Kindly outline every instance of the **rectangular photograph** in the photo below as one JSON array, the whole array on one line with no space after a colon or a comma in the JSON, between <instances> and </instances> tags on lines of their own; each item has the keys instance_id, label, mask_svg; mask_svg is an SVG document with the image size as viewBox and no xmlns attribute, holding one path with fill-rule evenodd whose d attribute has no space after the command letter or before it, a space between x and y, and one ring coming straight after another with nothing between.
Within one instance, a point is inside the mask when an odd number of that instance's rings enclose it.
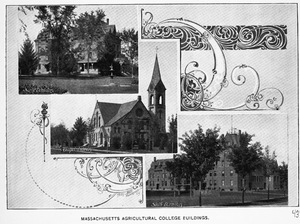
<instances>
[{"instance_id":1,"label":"rectangular photograph","mask_svg":"<svg viewBox=\"0 0 300 224\"><path fill-rule=\"evenodd\" d=\"M35 6L18 6L19 28L19 61L18 65L19 81L19 94L79 94L138 93L138 48L137 7L133 5L52 5L45 6L37 5Z\"/></svg>"},{"instance_id":2,"label":"rectangular photograph","mask_svg":"<svg viewBox=\"0 0 300 224\"><path fill-rule=\"evenodd\" d=\"M155 155L146 157L146 189L147 207L190 207L251 206L288 206L288 170L289 166L288 151L287 116L283 114L261 115L240 115L213 115L191 116L178 116L179 153L173 155Z\"/></svg>"}]
</instances>

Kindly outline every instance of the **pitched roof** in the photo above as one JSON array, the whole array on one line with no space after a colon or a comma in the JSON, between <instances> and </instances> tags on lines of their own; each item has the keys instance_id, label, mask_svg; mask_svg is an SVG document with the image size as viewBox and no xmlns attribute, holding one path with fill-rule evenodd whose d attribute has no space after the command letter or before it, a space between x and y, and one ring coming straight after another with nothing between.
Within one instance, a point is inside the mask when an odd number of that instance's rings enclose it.
<instances>
[{"instance_id":1,"label":"pitched roof","mask_svg":"<svg viewBox=\"0 0 300 224\"><path fill-rule=\"evenodd\" d=\"M106 123L105 121L105 125L110 126L108 125L112 125L112 124L117 121L131 111L134 106L135 106L138 101L139 100L133 100L135 101L131 101L120 105L120 107L118 109L117 113L115 113L115 115Z\"/></svg>"},{"instance_id":2,"label":"pitched roof","mask_svg":"<svg viewBox=\"0 0 300 224\"><path fill-rule=\"evenodd\" d=\"M122 104L109 103L103 102L97 102L101 112L103 120L104 120L104 124L105 124L111 120L117 113Z\"/></svg>"},{"instance_id":3,"label":"pitched roof","mask_svg":"<svg viewBox=\"0 0 300 224\"><path fill-rule=\"evenodd\" d=\"M153 71L152 76L152 78L148 88L148 90L152 90L156 88L156 87L160 85L161 86L165 89L166 89L161 79L160 68L159 70L158 58L156 54L156 57Z\"/></svg>"}]
</instances>

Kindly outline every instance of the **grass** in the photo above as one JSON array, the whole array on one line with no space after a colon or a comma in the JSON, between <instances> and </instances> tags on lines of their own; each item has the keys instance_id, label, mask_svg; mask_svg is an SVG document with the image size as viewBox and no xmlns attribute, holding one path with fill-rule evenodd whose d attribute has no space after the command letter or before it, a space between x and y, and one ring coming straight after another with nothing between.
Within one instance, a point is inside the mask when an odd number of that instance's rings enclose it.
<instances>
[{"instance_id":1,"label":"grass","mask_svg":"<svg viewBox=\"0 0 300 224\"><path fill-rule=\"evenodd\" d=\"M109 77L98 77L100 76L92 77L80 77L76 78L58 77L27 77L19 77L19 86L21 87L27 85L34 85L38 87L48 85L54 86L60 89L68 90L68 93L75 94L84 94L117 93L138 93L138 84L132 84L134 79L130 77L115 77L112 79Z\"/></svg>"},{"instance_id":2,"label":"grass","mask_svg":"<svg viewBox=\"0 0 300 224\"><path fill-rule=\"evenodd\" d=\"M278 204L279 205L287 205L287 196L284 196L283 192L276 191L270 192L270 200L267 200L267 191L255 192L251 192L249 191L245 193L245 202L243 205L241 202L241 192L221 192L217 194L202 194L202 206L206 207L217 206L238 206L261 205L270 205L270 204L274 205ZM146 196L147 200L146 203L147 207L178 207L193 206L191 207L199 206L199 199L197 195L191 197L186 193L179 196L174 197L171 191L166 194L168 195L157 195L147 192Z\"/></svg>"}]
</instances>

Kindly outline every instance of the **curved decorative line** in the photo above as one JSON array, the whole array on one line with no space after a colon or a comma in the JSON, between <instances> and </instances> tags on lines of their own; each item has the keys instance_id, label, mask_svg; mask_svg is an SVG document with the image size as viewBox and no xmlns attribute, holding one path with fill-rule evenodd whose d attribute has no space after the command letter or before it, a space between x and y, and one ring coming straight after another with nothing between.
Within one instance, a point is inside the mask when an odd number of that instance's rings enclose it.
<instances>
[{"instance_id":1,"label":"curved decorative line","mask_svg":"<svg viewBox=\"0 0 300 224\"><path fill-rule=\"evenodd\" d=\"M222 87L220 84L226 77L227 70L225 57L221 48L219 44L209 32L209 31L202 26L194 22L189 20L173 19L168 19L159 23L159 24L170 23L176 23L186 25L194 28L197 30L206 37L207 42L211 45L213 53L214 59L213 77L212 78L211 84L204 89L207 92L209 92L209 95L204 96L204 100L209 100L213 98L221 91Z\"/></svg>"},{"instance_id":2,"label":"curved decorative line","mask_svg":"<svg viewBox=\"0 0 300 224\"><path fill-rule=\"evenodd\" d=\"M90 208L97 207L106 203L114 197L111 197L101 203L93 205L85 206L74 205L67 203L64 202L55 198L42 189L41 187L34 178L29 165L28 158L28 143L30 135L32 131L35 126L34 124L27 135L25 146L25 158L27 170L31 179L36 186L41 192L54 201L62 205L74 208Z\"/></svg>"}]
</instances>

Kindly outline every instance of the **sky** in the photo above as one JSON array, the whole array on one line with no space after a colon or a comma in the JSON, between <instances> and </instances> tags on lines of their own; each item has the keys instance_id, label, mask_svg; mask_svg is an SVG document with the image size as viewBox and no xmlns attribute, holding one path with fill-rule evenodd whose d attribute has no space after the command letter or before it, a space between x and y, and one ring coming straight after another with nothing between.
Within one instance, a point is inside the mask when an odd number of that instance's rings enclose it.
<instances>
[{"instance_id":1,"label":"sky","mask_svg":"<svg viewBox=\"0 0 300 224\"><path fill-rule=\"evenodd\" d=\"M110 25L111 24L117 25L116 26L117 31L122 31L125 27L126 29L133 28L136 30L138 25L137 14L137 7L133 5L118 6L116 5L112 6L104 5L80 5L73 11L78 15L82 14L81 13L94 11L98 9L103 9L106 15L105 22L108 17ZM20 19L26 24L29 37L33 42L42 28L42 25L34 23L33 20L35 19L36 11L30 11L26 10L26 15L22 12L18 13ZM19 43L21 46L25 37L24 33L20 33ZM123 17L119 15L125 15Z\"/></svg>"},{"instance_id":2,"label":"sky","mask_svg":"<svg viewBox=\"0 0 300 224\"><path fill-rule=\"evenodd\" d=\"M199 123L204 130L216 127L220 128L220 134L225 134L231 130L231 128L235 128L243 132L247 132L248 134L255 135L252 140L252 143L257 141L261 143L263 147L270 146L270 150L275 152L277 156L277 160L280 165L282 161L288 162L288 141L287 124L288 118L286 114L238 114L232 115L228 114L224 115L213 114L215 115L189 116L180 116L178 120L178 136L180 137L186 132L190 130L195 130L198 126Z\"/></svg>"}]
</instances>

